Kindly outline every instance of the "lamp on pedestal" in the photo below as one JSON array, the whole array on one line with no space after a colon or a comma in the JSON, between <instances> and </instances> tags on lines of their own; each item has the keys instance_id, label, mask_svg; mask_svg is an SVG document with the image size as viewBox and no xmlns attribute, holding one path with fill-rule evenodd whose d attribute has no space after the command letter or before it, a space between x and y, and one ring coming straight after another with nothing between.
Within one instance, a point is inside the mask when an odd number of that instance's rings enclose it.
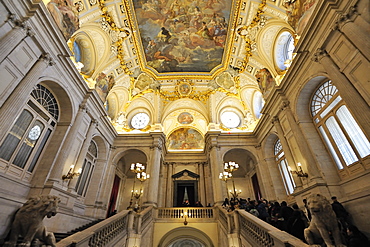
<instances>
[{"instance_id":1,"label":"lamp on pedestal","mask_svg":"<svg viewBox=\"0 0 370 247\"><path fill-rule=\"evenodd\" d=\"M131 191L131 196L130 203L128 209L132 209L137 212L141 211L140 210L140 206L139 204L140 198L142 195L143 194L142 183L148 179L149 179L150 175L145 172L145 167L143 164L139 163L133 163L130 168L130 170L136 174L133 184L133 188ZM140 190L135 190L136 179L138 179L139 180L141 184L140 186ZM134 207L133 205L133 198L135 198L136 199Z\"/></svg>"}]
</instances>

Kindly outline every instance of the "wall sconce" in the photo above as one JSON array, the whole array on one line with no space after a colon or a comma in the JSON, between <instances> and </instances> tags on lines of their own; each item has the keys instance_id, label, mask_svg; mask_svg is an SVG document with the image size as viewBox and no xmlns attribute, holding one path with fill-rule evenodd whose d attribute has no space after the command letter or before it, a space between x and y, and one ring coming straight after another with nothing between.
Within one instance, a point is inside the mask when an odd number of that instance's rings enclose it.
<instances>
[{"instance_id":1,"label":"wall sconce","mask_svg":"<svg viewBox=\"0 0 370 247\"><path fill-rule=\"evenodd\" d=\"M185 213L181 213L181 217L184 217L184 221L183 224L186 225L188 224L187 219L186 221L187 217L190 217L191 215L191 213L189 213L186 211L183 212Z\"/></svg>"},{"instance_id":2,"label":"wall sconce","mask_svg":"<svg viewBox=\"0 0 370 247\"><path fill-rule=\"evenodd\" d=\"M301 163L299 162L297 163L298 169L298 171L292 171L289 169L293 175L294 174L295 174L299 177L306 177L307 179L308 175L308 174L304 172L303 171L301 165Z\"/></svg>"},{"instance_id":3,"label":"wall sconce","mask_svg":"<svg viewBox=\"0 0 370 247\"><path fill-rule=\"evenodd\" d=\"M67 174L63 175L62 176L62 180L70 180L74 178L74 177L78 177L81 173L82 172L82 168L79 168L77 172L73 172L74 166L75 165L71 165L69 170Z\"/></svg>"}]
</instances>

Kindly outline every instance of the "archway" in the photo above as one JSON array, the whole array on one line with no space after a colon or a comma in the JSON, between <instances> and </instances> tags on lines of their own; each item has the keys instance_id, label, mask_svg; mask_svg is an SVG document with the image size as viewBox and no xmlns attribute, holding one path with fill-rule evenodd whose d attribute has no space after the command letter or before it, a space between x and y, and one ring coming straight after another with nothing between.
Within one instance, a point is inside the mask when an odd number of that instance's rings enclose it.
<instances>
[{"instance_id":1,"label":"archway","mask_svg":"<svg viewBox=\"0 0 370 247\"><path fill-rule=\"evenodd\" d=\"M202 231L198 229L190 227L181 227L174 229L165 234L161 239L158 245L158 247L180 247L184 246L199 247L213 247L214 245L212 241L208 235ZM184 244L189 244L187 245Z\"/></svg>"}]
</instances>

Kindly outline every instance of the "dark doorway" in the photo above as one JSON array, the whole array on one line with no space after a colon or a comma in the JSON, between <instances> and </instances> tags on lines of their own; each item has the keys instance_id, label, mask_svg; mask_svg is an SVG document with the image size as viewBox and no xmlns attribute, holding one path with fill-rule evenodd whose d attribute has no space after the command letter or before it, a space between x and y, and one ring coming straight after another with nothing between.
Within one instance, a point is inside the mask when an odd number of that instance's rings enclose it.
<instances>
[{"instance_id":1,"label":"dark doorway","mask_svg":"<svg viewBox=\"0 0 370 247\"><path fill-rule=\"evenodd\" d=\"M174 196L174 206L177 207L181 207L183 206L184 198L187 197L190 203L190 206L194 206L196 201L198 200L197 180L180 180L178 181L174 181L174 189L175 187Z\"/></svg>"},{"instance_id":2,"label":"dark doorway","mask_svg":"<svg viewBox=\"0 0 370 247\"><path fill-rule=\"evenodd\" d=\"M253 187L256 200L260 200L262 197L260 189L258 180L257 175L258 174L254 174L251 179L252 179L252 183Z\"/></svg>"},{"instance_id":3,"label":"dark doorway","mask_svg":"<svg viewBox=\"0 0 370 247\"><path fill-rule=\"evenodd\" d=\"M111 193L108 209L107 213L107 217L109 217L116 209L117 196L118 196L120 182L120 178L116 175L115 176Z\"/></svg>"}]
</instances>

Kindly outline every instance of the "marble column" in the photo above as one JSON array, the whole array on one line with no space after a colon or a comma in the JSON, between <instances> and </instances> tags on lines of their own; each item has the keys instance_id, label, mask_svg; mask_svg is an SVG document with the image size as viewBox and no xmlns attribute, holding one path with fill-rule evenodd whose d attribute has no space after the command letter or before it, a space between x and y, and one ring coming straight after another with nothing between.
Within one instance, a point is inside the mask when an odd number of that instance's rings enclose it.
<instances>
[{"instance_id":1,"label":"marble column","mask_svg":"<svg viewBox=\"0 0 370 247\"><path fill-rule=\"evenodd\" d=\"M98 124L99 123L95 120L92 120L89 126L84 142L79 153L79 155L75 164L75 168L74 166L75 171L77 171L81 168L82 168L86 155L92 139L92 137L95 131ZM71 191L74 191L78 180L77 178L70 180L68 187Z\"/></svg>"},{"instance_id":2,"label":"marble column","mask_svg":"<svg viewBox=\"0 0 370 247\"><path fill-rule=\"evenodd\" d=\"M0 123L0 140L6 134L9 127L9 123L17 116L18 116L23 107L27 102L29 98L28 96L32 91L34 87L37 83L39 78L47 67L54 64L49 54L43 54L37 62L33 66L27 74L13 91L11 95L5 101L0 109L0 116L1 114Z\"/></svg>"},{"instance_id":3,"label":"marble column","mask_svg":"<svg viewBox=\"0 0 370 247\"><path fill-rule=\"evenodd\" d=\"M173 200L174 202L173 195L173 183L172 179L173 171L173 167L174 163L170 162L168 162L167 165L167 177L166 194L166 199L165 206L168 207L173 207Z\"/></svg>"},{"instance_id":4,"label":"marble column","mask_svg":"<svg viewBox=\"0 0 370 247\"><path fill-rule=\"evenodd\" d=\"M74 121L68 131L67 136L62 145L51 172L49 179L50 182L54 182L61 183L62 181L62 175L67 172L71 164L66 164L67 159L70 152L73 146L78 131L80 127L87 110L84 104L82 104L79 108Z\"/></svg>"},{"instance_id":5,"label":"marble column","mask_svg":"<svg viewBox=\"0 0 370 247\"><path fill-rule=\"evenodd\" d=\"M363 129L366 135L369 136L370 134L370 114L363 114L369 111L369 106L366 102L360 95L356 89L343 73L339 69L335 63L327 53L327 52L319 48L315 54L314 53L313 61L318 62L323 66L333 84L339 91L339 93L343 100L345 101L346 105L353 114L358 123Z\"/></svg>"},{"instance_id":6,"label":"marble column","mask_svg":"<svg viewBox=\"0 0 370 247\"><path fill-rule=\"evenodd\" d=\"M219 156L219 147L216 145L212 145L211 147L210 145L209 158L211 167L211 178L214 198L213 199L214 203L217 204L221 205L224 199L224 198L228 197L228 194L225 182L219 179L219 174L224 171L223 170L223 164L221 159Z\"/></svg>"},{"instance_id":7,"label":"marble column","mask_svg":"<svg viewBox=\"0 0 370 247\"><path fill-rule=\"evenodd\" d=\"M17 19L16 20L14 15L10 15L9 20L12 24L13 28L0 39L0 64L22 41L28 36L33 36L35 35L31 28L27 26L26 25L23 21Z\"/></svg>"},{"instance_id":8,"label":"marble column","mask_svg":"<svg viewBox=\"0 0 370 247\"><path fill-rule=\"evenodd\" d=\"M204 205L202 206L207 206L206 203L207 203L205 193L206 195L205 187L205 183L204 168L205 162L201 162L203 163L198 163L198 169L200 178L199 183L200 198L198 200Z\"/></svg>"},{"instance_id":9,"label":"marble column","mask_svg":"<svg viewBox=\"0 0 370 247\"><path fill-rule=\"evenodd\" d=\"M290 149L290 146L287 141L283 130L278 117L276 116L275 115L272 122L276 129L279 137L279 139L282 145L286 159L287 159L288 164L292 171L295 171L296 169L296 163ZM300 178L299 180L299 177L293 175L293 179L296 185L296 187L302 187L302 182Z\"/></svg>"},{"instance_id":10,"label":"marble column","mask_svg":"<svg viewBox=\"0 0 370 247\"><path fill-rule=\"evenodd\" d=\"M348 13L341 15L336 23L335 29L337 29L345 35L360 51L366 58L370 59L370 38L369 34L370 26L365 20L362 20L362 17L358 15L355 8L351 8ZM353 21L358 17L358 21L364 25L358 25ZM363 27L361 26L365 26L365 30Z\"/></svg>"},{"instance_id":11,"label":"marble column","mask_svg":"<svg viewBox=\"0 0 370 247\"><path fill-rule=\"evenodd\" d=\"M150 162L148 165L147 170L150 176L150 178L146 181L147 185L145 187L148 189L144 190L146 201L144 201L144 205L148 205L157 206L158 198L159 183L159 179L161 164L161 154L162 150L163 142L162 138L159 137L155 137L153 146L151 148L151 153Z\"/></svg>"},{"instance_id":12,"label":"marble column","mask_svg":"<svg viewBox=\"0 0 370 247\"><path fill-rule=\"evenodd\" d=\"M299 151L302 156L303 160L304 161L296 160L302 164L303 168L306 168L309 175L309 179L314 180L317 182L321 182L323 181L318 168L316 159L314 157L316 156L312 152L306 140L306 138L303 134L300 128L295 119L291 109L290 108L290 101L284 100L281 108L287 119L292 132L298 146Z\"/></svg>"}]
</instances>

